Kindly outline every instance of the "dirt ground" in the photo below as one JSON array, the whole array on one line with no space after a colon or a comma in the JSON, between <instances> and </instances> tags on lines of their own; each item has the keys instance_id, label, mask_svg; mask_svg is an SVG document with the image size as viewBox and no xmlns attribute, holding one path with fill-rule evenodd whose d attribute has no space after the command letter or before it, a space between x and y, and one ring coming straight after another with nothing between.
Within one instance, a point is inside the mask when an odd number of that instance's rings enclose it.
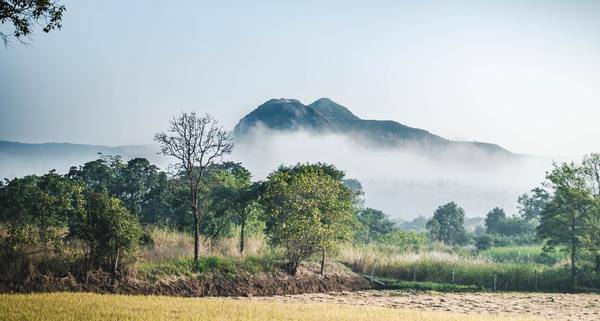
<instances>
[{"instance_id":1,"label":"dirt ground","mask_svg":"<svg viewBox=\"0 0 600 321\"><path fill-rule=\"evenodd\" d=\"M600 320L600 295L596 294L527 293L438 293L395 291L384 291L373 290L369 291L305 294L285 296L238 298L244 300L251 300L287 302L316 302L374 306L427 311L443 311L473 314L490 314L504 316L523 316L528 315L547 320Z\"/></svg>"}]
</instances>

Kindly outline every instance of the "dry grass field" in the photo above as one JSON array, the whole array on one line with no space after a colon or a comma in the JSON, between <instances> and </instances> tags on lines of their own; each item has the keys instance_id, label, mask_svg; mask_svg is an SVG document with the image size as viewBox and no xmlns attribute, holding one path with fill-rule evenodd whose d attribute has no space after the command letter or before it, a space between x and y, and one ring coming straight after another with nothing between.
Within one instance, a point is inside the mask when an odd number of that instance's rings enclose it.
<instances>
[{"instance_id":1,"label":"dry grass field","mask_svg":"<svg viewBox=\"0 0 600 321\"><path fill-rule=\"evenodd\" d=\"M253 301L228 298L181 298L169 297L104 295L85 293L55 293L51 294L0 295L0 319L8 321L19 320L70 320L74 321L113 320L186 320L213 321L217 320L242 321L296 320L301 321L315 320L324 321L381 320L452 321L493 321L516 320L541 320L530 317L503 317L486 314L466 314L446 312L430 312L370 306L357 306L326 303L285 303L273 301Z\"/></svg>"}]
</instances>

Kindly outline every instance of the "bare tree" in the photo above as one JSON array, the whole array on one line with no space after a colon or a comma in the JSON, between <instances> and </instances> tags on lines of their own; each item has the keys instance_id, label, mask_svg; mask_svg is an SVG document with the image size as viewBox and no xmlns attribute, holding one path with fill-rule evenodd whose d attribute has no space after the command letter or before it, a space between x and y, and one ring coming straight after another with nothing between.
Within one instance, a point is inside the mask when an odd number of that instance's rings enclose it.
<instances>
[{"instance_id":1,"label":"bare tree","mask_svg":"<svg viewBox=\"0 0 600 321\"><path fill-rule=\"evenodd\" d=\"M179 162L175 165L187 178L190 190L191 209L194 221L194 260L198 261L200 248L199 239L199 222L200 214L198 210L198 192L202 183L202 178L207 167L212 164L221 161L223 155L231 153L233 146L230 132L223 129L219 122L209 114L198 116L194 113L182 113L178 116L173 118L170 122L170 126L167 132L160 132L155 135L154 140L160 144L162 154L176 158Z\"/></svg>"}]
</instances>

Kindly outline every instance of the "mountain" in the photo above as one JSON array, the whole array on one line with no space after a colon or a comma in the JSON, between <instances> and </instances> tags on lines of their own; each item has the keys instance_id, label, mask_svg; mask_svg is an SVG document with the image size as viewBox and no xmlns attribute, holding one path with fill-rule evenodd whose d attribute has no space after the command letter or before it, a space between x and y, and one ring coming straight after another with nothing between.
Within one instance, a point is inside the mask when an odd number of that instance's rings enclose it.
<instances>
[{"instance_id":1,"label":"mountain","mask_svg":"<svg viewBox=\"0 0 600 321\"><path fill-rule=\"evenodd\" d=\"M335 129L334 124L320 112L313 108L305 105L295 99L272 99L266 102L241 119L234 129L234 136L244 135L259 123L271 129L278 130L294 130L304 128L309 128L313 130L322 132L327 131L331 131Z\"/></svg>"},{"instance_id":2,"label":"mountain","mask_svg":"<svg viewBox=\"0 0 600 321\"><path fill-rule=\"evenodd\" d=\"M422 129L410 127L391 120L368 120L362 119L353 114L349 109L327 98L321 98L306 106L296 99L270 99L258 107L240 120L234 129L234 137L238 140L243 140L253 129L261 126L271 130L289 132L304 130L321 134L326 133L332 133L352 136L357 141L374 146L384 147L417 146L428 149L435 148L470 148L491 153L511 154L509 151L497 145L488 143L451 141Z\"/></svg>"},{"instance_id":3,"label":"mountain","mask_svg":"<svg viewBox=\"0 0 600 321\"><path fill-rule=\"evenodd\" d=\"M122 156L125 160L137 157L144 157L158 164L165 162L164 158L157 155L158 150L156 146L146 145L108 146L65 143L45 143L35 144L5 141L0 141L0 178L9 177L21 176L34 173L41 174L53 169L63 172L67 171L71 166L80 165L88 161L96 159L104 155L117 155Z\"/></svg>"}]
</instances>

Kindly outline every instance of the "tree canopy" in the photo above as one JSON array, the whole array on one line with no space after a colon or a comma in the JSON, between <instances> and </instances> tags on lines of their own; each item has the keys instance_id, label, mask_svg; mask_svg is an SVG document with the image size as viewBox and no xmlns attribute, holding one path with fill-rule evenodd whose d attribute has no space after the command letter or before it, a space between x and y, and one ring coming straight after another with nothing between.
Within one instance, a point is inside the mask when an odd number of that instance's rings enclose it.
<instances>
[{"instance_id":1,"label":"tree canopy","mask_svg":"<svg viewBox=\"0 0 600 321\"><path fill-rule=\"evenodd\" d=\"M447 245L457 245L463 243L465 238L464 219L464 210L455 203L451 202L437 208L431 220L427 223L426 227L433 239L440 241Z\"/></svg>"},{"instance_id":2,"label":"tree canopy","mask_svg":"<svg viewBox=\"0 0 600 321\"><path fill-rule=\"evenodd\" d=\"M60 4L58 0L0 0L0 24L5 24L10 23L13 27L12 36L22 43L26 43L25 38L29 37L34 31L35 25L40 25L45 33L61 28L63 15L66 10L65 6ZM0 32L0 37L6 46L10 43L10 35Z\"/></svg>"},{"instance_id":3,"label":"tree canopy","mask_svg":"<svg viewBox=\"0 0 600 321\"><path fill-rule=\"evenodd\" d=\"M266 233L271 244L282 247L287 255L289 272L295 274L301 261L318 252L323 254L336 248L339 243L350 238L354 220L353 193L342 183L344 173L327 164L299 164L292 167L283 166L268 176L262 200L265 207Z\"/></svg>"}]
</instances>

